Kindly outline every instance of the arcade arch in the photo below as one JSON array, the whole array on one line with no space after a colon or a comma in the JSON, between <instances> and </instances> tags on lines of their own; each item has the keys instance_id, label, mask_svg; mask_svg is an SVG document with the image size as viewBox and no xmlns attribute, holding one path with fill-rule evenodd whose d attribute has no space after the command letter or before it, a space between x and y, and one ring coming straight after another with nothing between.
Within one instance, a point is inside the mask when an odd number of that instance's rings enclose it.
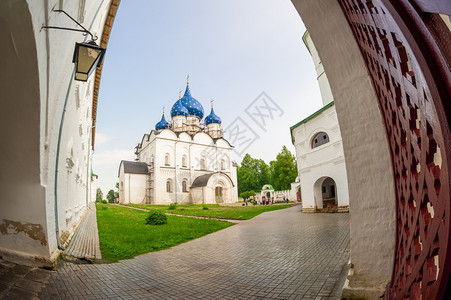
<instances>
[{"instance_id":1,"label":"arcade arch","mask_svg":"<svg viewBox=\"0 0 451 300\"><path fill-rule=\"evenodd\" d=\"M414 200L418 209L422 200L443 202L444 228L438 233L441 254L436 279L431 283L433 296L443 297L450 270L450 183L451 153L449 91L449 53L442 50L450 39L440 39L441 31L433 32L428 29L439 23L438 18L425 2L413 0L374 0L369 2L358 0L292 0L309 31L322 60L330 82L342 134L349 181L349 194L354 215L351 221L351 248L354 275L350 279L351 288L365 282L371 285L366 288L383 289L392 273L393 253L396 246L396 261L405 263L407 258L398 251L401 247L414 245L396 244L395 214L395 203L399 204L398 216L410 214L402 204L406 185L424 184L430 198L422 199L415 194ZM35 35L32 14L36 14L37 23L45 18L36 11L30 12L28 2L24 1L2 2L0 8L2 15L13 15L17 18L1 19L0 33L13 38L14 48L7 42L1 46L3 61L1 84L2 99L15 99L4 103L1 125L2 153L2 165L0 186L1 198L16 200L0 203L0 219L12 219L40 225L43 237L41 247L25 237L18 244L13 236L1 235L2 246L33 255L49 257L55 252L58 237L54 231L59 217L63 220L64 210L52 203L60 184L73 184L58 182L58 161L55 141L58 134L51 130L58 127L60 121L48 116L49 108L58 112L62 110L59 93L49 89L52 79L59 77L69 92L72 83L69 72L60 77L58 72L45 67L45 57L53 56L36 46L44 48L45 40ZM372 24L355 25L360 21L352 18L371 13L374 18L384 18L394 32L375 31ZM405 273L395 270L391 293L408 297L412 286L400 287L395 280L405 281ZM391 52L388 62L380 61L370 52L378 50L383 55ZM406 160L400 158L400 149L407 153L409 163L420 167L405 166ZM434 243L425 243L424 259L433 259L427 254ZM22 213L22 206L37 212L32 216ZM369 201L377 206L379 210L366 210ZM417 224L400 220L407 227L415 228ZM379 249L375 254L365 250L376 245ZM407 281L414 285L423 283L412 277ZM360 31L369 28L366 37L361 39ZM422 269L426 260L421 260L415 269ZM364 236L368 237L367 243L356 243ZM433 162L435 154L440 157L441 164ZM431 224L439 224L438 218L431 217ZM362 134L362 124L371 129ZM63 133L74 130L78 128L65 127ZM444 1L431 0L426 2L440 4ZM38 67L38 56L42 58L42 66ZM401 229L397 240L403 242ZM93 121L95 121L96 101L93 110ZM418 120L419 128L410 127ZM419 149L417 144L419 140L423 143ZM414 111L422 117L415 118ZM27 89L20 88L26 82ZM437 183L441 189L437 195ZM406 91L415 93L406 96ZM98 93L98 82L94 93Z\"/></svg>"},{"instance_id":2,"label":"arcade arch","mask_svg":"<svg viewBox=\"0 0 451 300\"><path fill-rule=\"evenodd\" d=\"M314 192L315 203L316 209L321 210L325 209L335 211L337 211L338 205L338 201L337 186L335 181L330 177L325 176L318 179L313 186Z\"/></svg>"}]
</instances>

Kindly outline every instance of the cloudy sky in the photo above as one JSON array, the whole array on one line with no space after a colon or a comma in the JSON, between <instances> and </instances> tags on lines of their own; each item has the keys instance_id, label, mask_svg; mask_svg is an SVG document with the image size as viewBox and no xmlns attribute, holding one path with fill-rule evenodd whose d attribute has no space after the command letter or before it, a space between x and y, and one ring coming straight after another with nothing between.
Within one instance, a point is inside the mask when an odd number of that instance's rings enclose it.
<instances>
[{"instance_id":1,"label":"cloudy sky","mask_svg":"<svg viewBox=\"0 0 451 300\"><path fill-rule=\"evenodd\" d=\"M202 103L206 116L210 111L210 100L214 99L215 113L221 117L226 138L235 146L234 158L238 163L246 153L269 162L274 159L284 144L294 153L289 128L321 107L320 93L312 60L302 40L305 28L290 0L134 0L121 2L113 27L105 59L100 89L97 117L95 149L93 160L93 171L100 176L98 185L105 194L115 186L120 160L133 160L134 147L141 141L143 134L149 133L160 119L163 107L167 113L178 98L179 91L186 88L186 75L190 75L191 95Z\"/></svg>"}]
</instances>

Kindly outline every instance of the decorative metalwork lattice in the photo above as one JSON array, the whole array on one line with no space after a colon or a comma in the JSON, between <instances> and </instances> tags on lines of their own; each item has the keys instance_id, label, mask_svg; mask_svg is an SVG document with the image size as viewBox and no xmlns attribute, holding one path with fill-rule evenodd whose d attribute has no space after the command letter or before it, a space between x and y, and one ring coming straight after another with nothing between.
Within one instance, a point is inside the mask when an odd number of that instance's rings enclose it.
<instances>
[{"instance_id":1,"label":"decorative metalwork lattice","mask_svg":"<svg viewBox=\"0 0 451 300\"><path fill-rule=\"evenodd\" d=\"M386 298L405 299L440 299L444 296L450 272L450 206L450 171L449 127L446 120L450 113L444 111L443 103L448 102L446 94L438 92L437 86L446 86L450 83L437 82L430 74L435 62L416 57L415 53L425 53L412 37L416 34L413 21L408 24L410 15L399 11L401 1L410 6L407 0L392 1L388 0L339 0L363 55L378 98L381 111L384 119L392 157L397 207L397 236L393 278L386 292Z\"/></svg>"}]
</instances>

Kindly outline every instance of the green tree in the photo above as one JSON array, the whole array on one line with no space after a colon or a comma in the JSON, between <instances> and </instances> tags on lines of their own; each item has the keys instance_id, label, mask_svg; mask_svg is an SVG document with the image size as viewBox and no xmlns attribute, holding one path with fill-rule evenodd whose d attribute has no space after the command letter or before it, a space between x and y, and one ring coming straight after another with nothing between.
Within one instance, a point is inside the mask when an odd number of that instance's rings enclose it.
<instances>
[{"instance_id":1,"label":"green tree","mask_svg":"<svg viewBox=\"0 0 451 300\"><path fill-rule=\"evenodd\" d=\"M256 166L253 158L248 154L246 154L242 161L241 166L237 167L238 190L239 195L243 192L253 190L258 183L257 179L255 175L256 170Z\"/></svg>"},{"instance_id":2,"label":"green tree","mask_svg":"<svg viewBox=\"0 0 451 300\"><path fill-rule=\"evenodd\" d=\"M262 186L269 183L271 177L270 174L270 169L268 165L261 159L257 159L253 158L248 154L246 154L242 161L241 166L238 166L237 170L238 184L238 190L239 194L248 191L257 191L261 190Z\"/></svg>"},{"instance_id":3,"label":"green tree","mask_svg":"<svg viewBox=\"0 0 451 300\"><path fill-rule=\"evenodd\" d=\"M106 197L109 203L114 203L115 199L115 193L113 189L109 190L109 191Z\"/></svg>"},{"instance_id":4,"label":"green tree","mask_svg":"<svg viewBox=\"0 0 451 300\"><path fill-rule=\"evenodd\" d=\"M258 185L256 189L254 190L261 190L261 189L265 184L269 184L271 179L271 174L270 167L261 159L259 159L258 162L258 168L259 172L257 177L258 181Z\"/></svg>"},{"instance_id":5,"label":"green tree","mask_svg":"<svg viewBox=\"0 0 451 300\"><path fill-rule=\"evenodd\" d=\"M103 194L100 188L97 188L96 191L96 202L101 202L103 199Z\"/></svg>"},{"instance_id":6,"label":"green tree","mask_svg":"<svg viewBox=\"0 0 451 300\"><path fill-rule=\"evenodd\" d=\"M242 197L244 201L245 200L248 199L256 194L255 191L251 190L250 191L242 192L240 195L241 199Z\"/></svg>"},{"instance_id":7,"label":"green tree","mask_svg":"<svg viewBox=\"0 0 451 300\"><path fill-rule=\"evenodd\" d=\"M297 168L295 156L288 150L286 146L283 146L282 150L277 156L275 161L270 161L271 177L271 182L275 190L287 190L291 188L291 183L294 182L297 175Z\"/></svg>"}]
</instances>

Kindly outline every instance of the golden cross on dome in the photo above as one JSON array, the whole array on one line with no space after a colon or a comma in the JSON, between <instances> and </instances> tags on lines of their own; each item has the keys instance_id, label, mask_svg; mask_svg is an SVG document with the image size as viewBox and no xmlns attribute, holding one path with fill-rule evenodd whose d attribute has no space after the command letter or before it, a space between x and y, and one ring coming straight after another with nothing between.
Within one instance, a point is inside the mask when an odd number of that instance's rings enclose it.
<instances>
[{"instance_id":1,"label":"golden cross on dome","mask_svg":"<svg viewBox=\"0 0 451 300\"><path fill-rule=\"evenodd\" d=\"M163 113L164 115L164 111L165 107L164 105L162 109Z\"/></svg>"},{"instance_id":2,"label":"golden cross on dome","mask_svg":"<svg viewBox=\"0 0 451 300\"><path fill-rule=\"evenodd\" d=\"M214 99L211 99L210 103L211 101L211 106L213 109L213 105Z\"/></svg>"},{"instance_id":3,"label":"golden cross on dome","mask_svg":"<svg viewBox=\"0 0 451 300\"><path fill-rule=\"evenodd\" d=\"M189 84L189 73L187 76L187 84Z\"/></svg>"},{"instance_id":4,"label":"golden cross on dome","mask_svg":"<svg viewBox=\"0 0 451 300\"><path fill-rule=\"evenodd\" d=\"M182 91L180 88L179 93L179 99L181 99L181 95Z\"/></svg>"}]
</instances>

